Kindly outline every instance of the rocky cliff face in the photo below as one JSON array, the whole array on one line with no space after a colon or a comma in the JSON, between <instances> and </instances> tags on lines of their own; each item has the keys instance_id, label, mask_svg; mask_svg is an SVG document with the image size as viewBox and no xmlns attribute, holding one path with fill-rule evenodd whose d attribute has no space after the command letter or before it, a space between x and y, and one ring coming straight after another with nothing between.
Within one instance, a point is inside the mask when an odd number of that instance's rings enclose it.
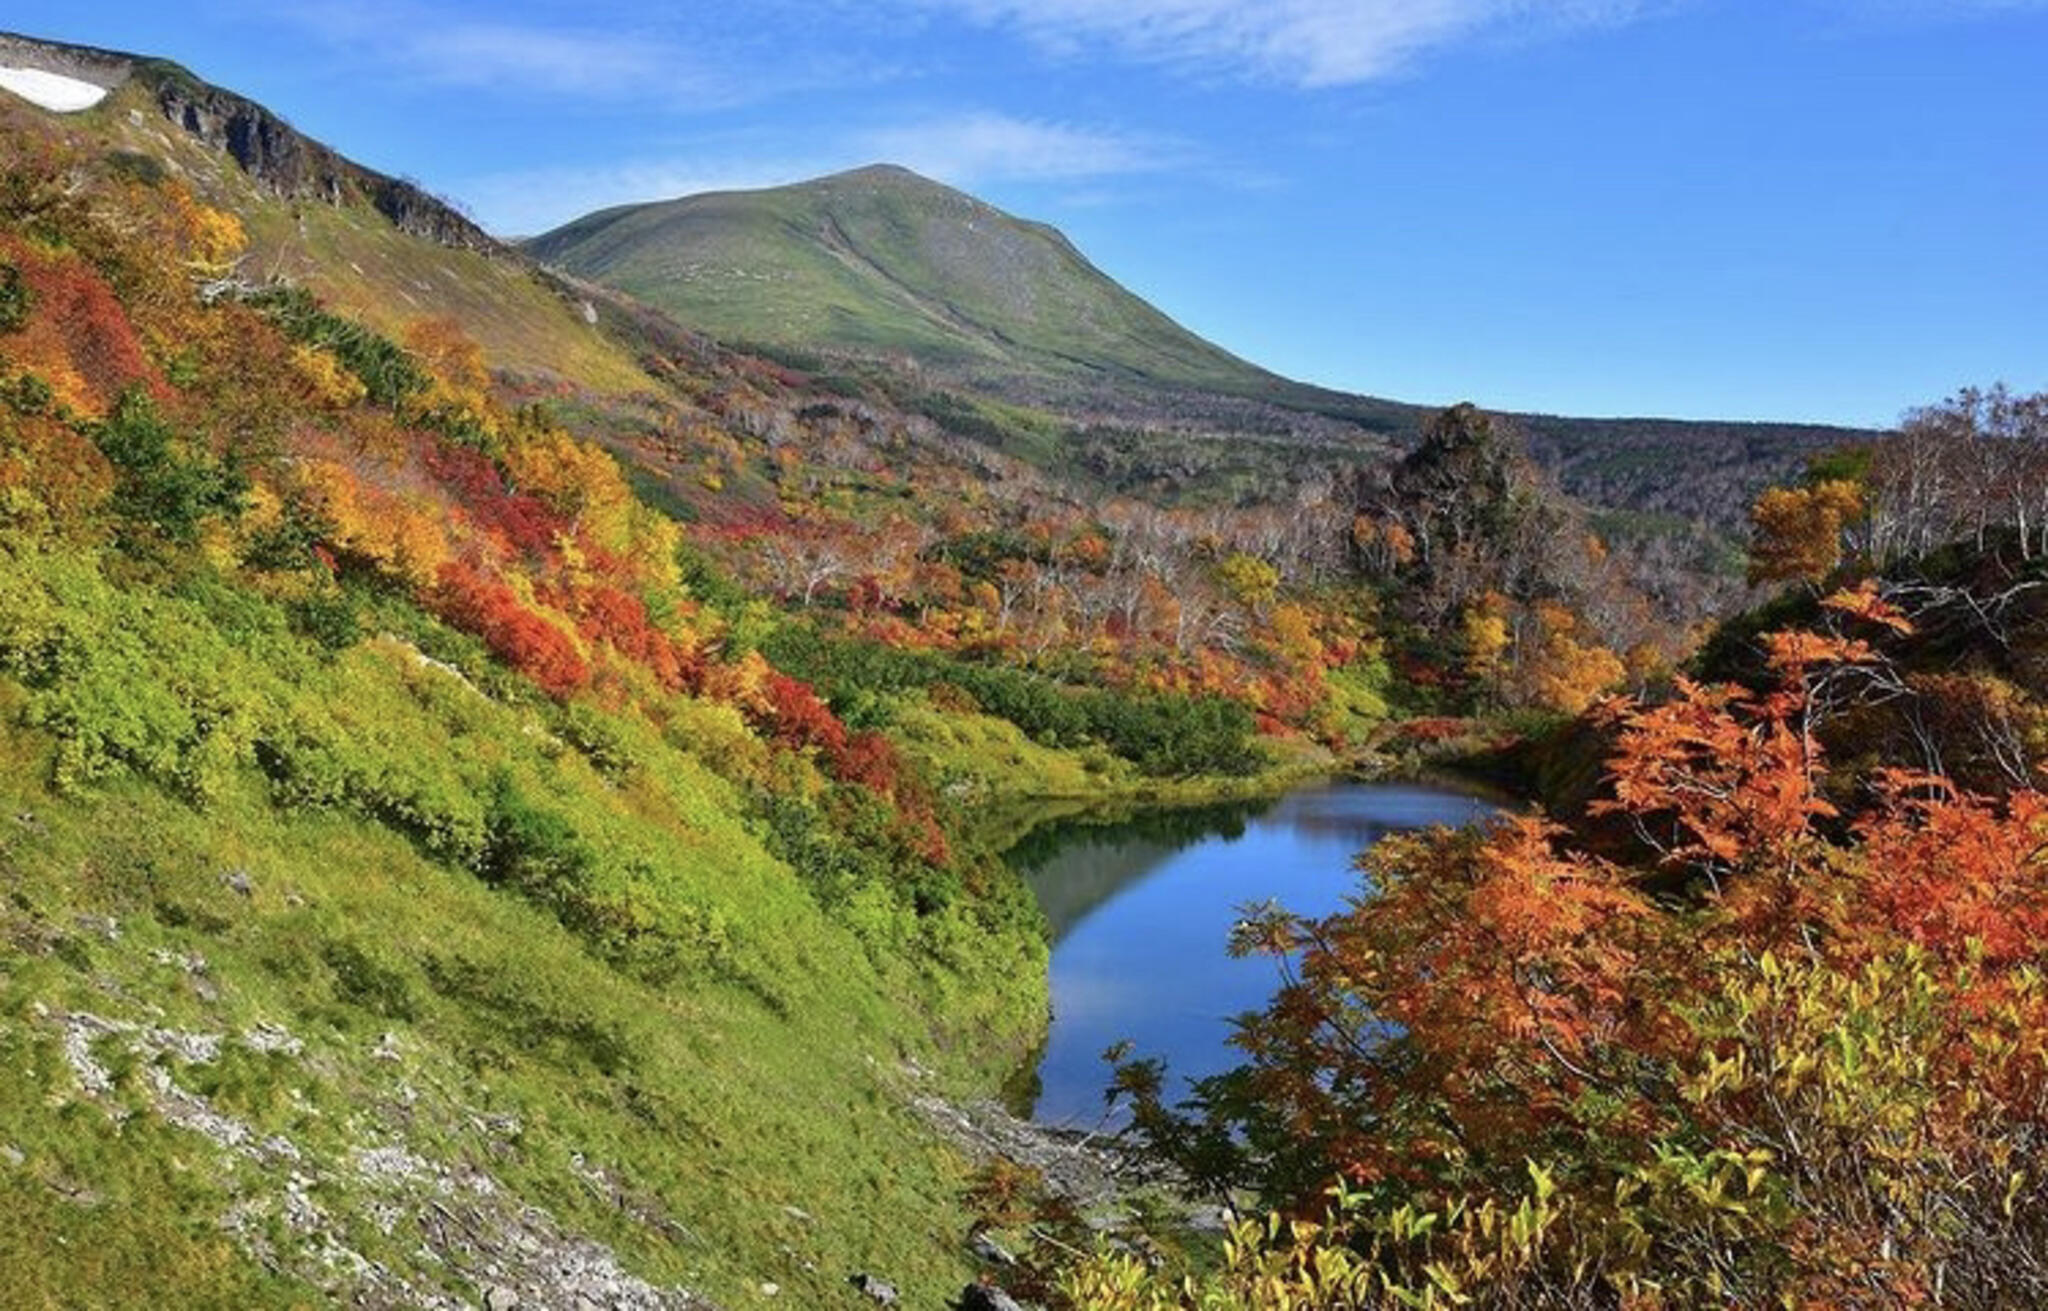
<instances>
[{"instance_id":1,"label":"rocky cliff face","mask_svg":"<svg viewBox=\"0 0 2048 1311\"><path fill-rule=\"evenodd\" d=\"M148 88L164 117L197 138L229 154L252 178L282 197L336 204L367 202L403 232L447 246L498 254L506 249L468 218L411 182L366 169L300 132L260 104L207 83L172 62L0 33L0 64L40 69L114 88L136 79Z\"/></svg>"},{"instance_id":2,"label":"rocky cliff face","mask_svg":"<svg viewBox=\"0 0 2048 1311\"><path fill-rule=\"evenodd\" d=\"M266 108L246 98L199 81L173 64L143 63L136 73L150 85L162 114L189 133L232 156L245 171L281 196L339 204L359 200L369 203L403 232L447 246L489 252L501 250L500 244L468 218L414 184L357 165L330 148L302 134Z\"/></svg>"}]
</instances>

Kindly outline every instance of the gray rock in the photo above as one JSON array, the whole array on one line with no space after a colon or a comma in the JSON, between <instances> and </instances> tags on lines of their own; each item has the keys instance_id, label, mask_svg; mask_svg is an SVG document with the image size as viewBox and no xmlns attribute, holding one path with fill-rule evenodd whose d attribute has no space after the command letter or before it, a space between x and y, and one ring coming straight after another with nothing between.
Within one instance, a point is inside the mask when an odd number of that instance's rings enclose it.
<instances>
[{"instance_id":1,"label":"gray rock","mask_svg":"<svg viewBox=\"0 0 2048 1311\"><path fill-rule=\"evenodd\" d=\"M515 1311L521 1302L517 1293L509 1288L498 1286L487 1290L484 1300L485 1311Z\"/></svg>"},{"instance_id":2,"label":"gray rock","mask_svg":"<svg viewBox=\"0 0 2048 1311\"><path fill-rule=\"evenodd\" d=\"M991 1285L977 1283L966 1285L957 1302L958 1311L1022 1311L1021 1306L1004 1291Z\"/></svg>"},{"instance_id":3,"label":"gray rock","mask_svg":"<svg viewBox=\"0 0 2048 1311\"><path fill-rule=\"evenodd\" d=\"M853 1276L850 1281L854 1288L877 1304L884 1307L894 1306L899 1300L899 1293L894 1285L873 1275L863 1272Z\"/></svg>"},{"instance_id":4,"label":"gray rock","mask_svg":"<svg viewBox=\"0 0 2048 1311\"><path fill-rule=\"evenodd\" d=\"M237 869L220 876L222 884L245 899L253 897L253 882L246 871Z\"/></svg>"},{"instance_id":5,"label":"gray rock","mask_svg":"<svg viewBox=\"0 0 2048 1311\"><path fill-rule=\"evenodd\" d=\"M98 935L109 943L119 941L122 935L117 921L111 917L91 914L80 914L75 917L75 922L80 929Z\"/></svg>"}]
</instances>

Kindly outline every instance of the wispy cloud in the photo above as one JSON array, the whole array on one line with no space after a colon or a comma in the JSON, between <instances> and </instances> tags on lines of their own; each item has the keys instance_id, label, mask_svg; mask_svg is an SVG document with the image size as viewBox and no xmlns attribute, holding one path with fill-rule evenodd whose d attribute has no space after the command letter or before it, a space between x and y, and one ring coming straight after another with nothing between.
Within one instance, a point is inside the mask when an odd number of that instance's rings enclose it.
<instances>
[{"instance_id":1,"label":"wispy cloud","mask_svg":"<svg viewBox=\"0 0 2048 1311\"><path fill-rule=\"evenodd\" d=\"M294 5L264 7L262 18L291 26L343 53L353 62L380 65L431 85L502 89L522 93L538 92L596 100L691 99L709 105L726 105L752 98L751 80L709 58L702 46L686 42L670 31L623 22L610 24L469 18L422 0L306 0Z\"/></svg>"},{"instance_id":2,"label":"wispy cloud","mask_svg":"<svg viewBox=\"0 0 2048 1311\"><path fill-rule=\"evenodd\" d=\"M849 144L877 159L893 162L947 182L961 185L1008 180L1079 180L1173 168L1187 161L1188 148L1172 140L984 112L886 128L854 136Z\"/></svg>"},{"instance_id":3,"label":"wispy cloud","mask_svg":"<svg viewBox=\"0 0 2048 1311\"><path fill-rule=\"evenodd\" d=\"M611 206L712 191L750 189L787 184L870 163L896 163L950 184L968 188L1006 182L1090 182L1180 168L1194 161L1190 148L1172 140L986 112L934 115L891 124L808 134L811 146L799 154L780 151L752 134L739 134L698 152L598 167L546 169L485 176L460 185L457 190L495 232L526 235L542 231L587 212Z\"/></svg>"},{"instance_id":4,"label":"wispy cloud","mask_svg":"<svg viewBox=\"0 0 2048 1311\"><path fill-rule=\"evenodd\" d=\"M606 166L537 169L487 175L459 185L460 198L488 229L501 236L535 236L581 215L614 206L716 191L749 190L786 184L848 167L848 160L820 156L807 158L680 158L663 161L638 161Z\"/></svg>"},{"instance_id":5,"label":"wispy cloud","mask_svg":"<svg viewBox=\"0 0 2048 1311\"><path fill-rule=\"evenodd\" d=\"M914 0L928 7L952 12L978 23L1017 30L1055 53L1073 55L1102 50L1195 71L1241 75L1311 87L1360 83L1395 73L1424 51L1483 33L1537 33L1610 24L1638 16L1653 0L1262 0L1261 4L1232 0Z\"/></svg>"},{"instance_id":6,"label":"wispy cloud","mask_svg":"<svg viewBox=\"0 0 2048 1311\"><path fill-rule=\"evenodd\" d=\"M1866 18L1904 18L1942 20L1962 20L2048 11L2048 0L1832 0L1833 7L1847 12L1850 16Z\"/></svg>"},{"instance_id":7,"label":"wispy cloud","mask_svg":"<svg viewBox=\"0 0 2048 1311\"><path fill-rule=\"evenodd\" d=\"M671 53L645 41L623 39L613 34L537 29L499 23L463 23L406 34L394 48L414 68L440 82L455 85L487 85L504 82L577 94L629 94L678 71Z\"/></svg>"}]
</instances>

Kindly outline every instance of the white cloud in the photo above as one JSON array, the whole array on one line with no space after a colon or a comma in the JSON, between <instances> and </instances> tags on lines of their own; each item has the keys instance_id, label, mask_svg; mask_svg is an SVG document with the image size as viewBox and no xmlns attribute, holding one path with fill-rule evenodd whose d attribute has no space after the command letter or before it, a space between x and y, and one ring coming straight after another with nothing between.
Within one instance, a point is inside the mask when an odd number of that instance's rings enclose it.
<instances>
[{"instance_id":1,"label":"white cloud","mask_svg":"<svg viewBox=\"0 0 2048 1311\"><path fill-rule=\"evenodd\" d=\"M852 144L872 156L957 185L1006 180L1073 180L1167 169L1186 161L1186 150L1172 141L990 113L975 113L855 135Z\"/></svg>"},{"instance_id":2,"label":"white cloud","mask_svg":"<svg viewBox=\"0 0 2048 1311\"><path fill-rule=\"evenodd\" d=\"M815 147L798 155L766 149L756 134L738 134L708 152L605 166L524 171L483 177L457 186L460 195L491 231L530 236L599 208L713 191L753 189L788 184L871 163L895 163L952 185L967 188L1008 181L1079 182L1177 168L1189 162L1189 151L1173 141L984 112L934 116L904 123L815 134Z\"/></svg>"},{"instance_id":3,"label":"white cloud","mask_svg":"<svg viewBox=\"0 0 2048 1311\"><path fill-rule=\"evenodd\" d=\"M1539 32L1607 24L1637 16L1652 0L1254 0L927 0L915 2L953 12L979 23L1018 30L1052 51L1073 54L1104 47L1136 58L1203 71L1220 71L1312 87L1364 82L1396 72L1421 52L1484 32Z\"/></svg>"},{"instance_id":4,"label":"white cloud","mask_svg":"<svg viewBox=\"0 0 2048 1311\"><path fill-rule=\"evenodd\" d=\"M747 97L738 75L718 70L689 46L662 32L620 25L594 26L461 18L426 0L309 0L265 10L265 16L294 26L350 56L392 67L413 78L437 85L539 91L599 99L658 96L727 105Z\"/></svg>"},{"instance_id":5,"label":"white cloud","mask_svg":"<svg viewBox=\"0 0 2048 1311\"><path fill-rule=\"evenodd\" d=\"M454 85L484 85L507 82L581 94L622 94L631 92L674 70L674 62L658 47L608 34L545 30L494 23L463 23L408 33L395 46L406 62L435 80Z\"/></svg>"}]
</instances>

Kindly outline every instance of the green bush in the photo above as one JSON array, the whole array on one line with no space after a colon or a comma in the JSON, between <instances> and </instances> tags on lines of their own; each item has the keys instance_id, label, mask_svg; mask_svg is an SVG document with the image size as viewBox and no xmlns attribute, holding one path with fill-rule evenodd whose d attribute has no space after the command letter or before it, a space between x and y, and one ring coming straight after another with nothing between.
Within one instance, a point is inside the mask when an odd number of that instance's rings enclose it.
<instances>
[{"instance_id":1,"label":"green bush","mask_svg":"<svg viewBox=\"0 0 2048 1311\"><path fill-rule=\"evenodd\" d=\"M299 287L275 287L260 292L248 302L271 318L292 341L332 351L342 364L364 384L369 400L396 411L429 388L428 376L405 350L363 325L323 310L310 292Z\"/></svg>"},{"instance_id":2,"label":"green bush","mask_svg":"<svg viewBox=\"0 0 2048 1311\"><path fill-rule=\"evenodd\" d=\"M119 476L110 506L131 523L149 526L173 543L188 546L196 542L200 523L211 514L237 514L248 489L247 477L230 464L217 461L208 454L181 450L181 443L145 393L135 389L123 394L106 420L89 428L89 435Z\"/></svg>"},{"instance_id":3,"label":"green bush","mask_svg":"<svg viewBox=\"0 0 2048 1311\"><path fill-rule=\"evenodd\" d=\"M810 626L784 623L769 636L762 649L777 667L820 686L837 713L868 714L874 697L945 685L966 692L984 712L1010 721L1035 742L1054 748L1076 748L1099 741L1149 775L1164 777L1210 773L1240 775L1256 771L1264 761L1253 741L1256 724L1250 710L1223 697L1165 693L1136 693L1061 683L1041 673L1009 666L977 664L934 652L906 651L869 640L826 636Z\"/></svg>"},{"instance_id":4,"label":"green bush","mask_svg":"<svg viewBox=\"0 0 2048 1311\"><path fill-rule=\"evenodd\" d=\"M10 333L18 330L24 326L34 305L33 291L21 278L18 268L8 263L0 263L0 333Z\"/></svg>"}]
</instances>

